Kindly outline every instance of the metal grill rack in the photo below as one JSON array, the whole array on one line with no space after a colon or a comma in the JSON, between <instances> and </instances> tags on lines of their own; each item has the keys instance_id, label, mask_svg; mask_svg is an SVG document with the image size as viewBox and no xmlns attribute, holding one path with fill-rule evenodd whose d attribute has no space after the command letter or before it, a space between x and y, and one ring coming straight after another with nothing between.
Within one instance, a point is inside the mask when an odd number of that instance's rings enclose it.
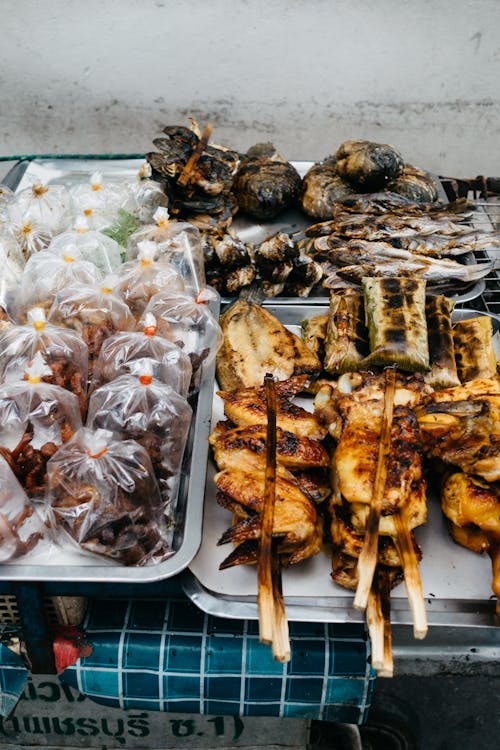
<instances>
[{"instance_id":1,"label":"metal grill rack","mask_svg":"<svg viewBox=\"0 0 500 750\"><path fill-rule=\"evenodd\" d=\"M496 261L497 268L492 271L485 279L485 288L482 294L473 301L473 308L500 316L500 248L487 250L475 251L476 258L480 261ZM472 223L478 230L500 232L500 196L474 199L474 194L470 198L476 208L472 218ZM456 307L465 306L469 305L463 304Z\"/></svg>"}]
</instances>

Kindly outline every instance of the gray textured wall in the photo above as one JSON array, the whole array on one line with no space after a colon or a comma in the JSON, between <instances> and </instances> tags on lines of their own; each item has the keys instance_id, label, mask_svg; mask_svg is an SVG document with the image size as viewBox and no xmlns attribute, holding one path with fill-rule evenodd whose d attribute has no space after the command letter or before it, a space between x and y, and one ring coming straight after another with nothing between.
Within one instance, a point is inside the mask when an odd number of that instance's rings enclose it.
<instances>
[{"instance_id":1,"label":"gray textured wall","mask_svg":"<svg viewBox=\"0 0 500 750\"><path fill-rule=\"evenodd\" d=\"M213 140L242 150L260 140L271 140L290 159L320 159L335 150L342 140L357 136L394 144L407 160L445 175L500 174L500 41L500 2L496 0L445 1L369 0L192 0L183 3L170 0L88 0L84 3L73 0L2 0L0 31L0 154L92 152L143 152L151 149L151 139L164 124L187 123L188 114L213 123Z\"/></svg>"}]
</instances>

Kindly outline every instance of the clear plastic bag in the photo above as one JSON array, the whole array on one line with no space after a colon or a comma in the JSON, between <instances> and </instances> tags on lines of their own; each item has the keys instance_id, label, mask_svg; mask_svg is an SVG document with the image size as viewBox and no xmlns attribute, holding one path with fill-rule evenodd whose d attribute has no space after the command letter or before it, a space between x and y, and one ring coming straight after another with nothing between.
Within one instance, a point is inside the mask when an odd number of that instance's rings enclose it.
<instances>
[{"instance_id":1,"label":"clear plastic bag","mask_svg":"<svg viewBox=\"0 0 500 750\"><path fill-rule=\"evenodd\" d=\"M7 234L2 232L0 235L0 331L4 330L8 326L12 325L17 296L23 272L24 264L24 260L19 247L12 237Z\"/></svg>"},{"instance_id":2,"label":"clear plastic bag","mask_svg":"<svg viewBox=\"0 0 500 750\"><path fill-rule=\"evenodd\" d=\"M158 292L167 289L184 291L184 284L182 278L177 270L170 264L157 258L158 249L154 242L145 241L140 243L138 256L136 260L124 263L117 275L117 282L113 290L124 299L136 319L142 315L150 299Z\"/></svg>"},{"instance_id":3,"label":"clear plastic bag","mask_svg":"<svg viewBox=\"0 0 500 750\"><path fill-rule=\"evenodd\" d=\"M180 476L180 471L192 415L192 410L186 399L171 388L152 377L152 365L145 360L141 375L122 375L94 391L89 400L87 426L95 429L100 428L112 431L120 435L122 439L134 439L145 448L150 456L159 486L163 504L172 513Z\"/></svg>"},{"instance_id":4,"label":"clear plastic bag","mask_svg":"<svg viewBox=\"0 0 500 750\"><path fill-rule=\"evenodd\" d=\"M94 230L104 229L112 224L116 219L119 209L132 210L133 206L132 195L124 182L106 178L99 172L94 172L87 182L78 184L70 188L70 193L72 202L73 220L84 217L87 221L90 228Z\"/></svg>"},{"instance_id":5,"label":"clear plastic bag","mask_svg":"<svg viewBox=\"0 0 500 750\"><path fill-rule=\"evenodd\" d=\"M219 294L210 287L206 287L194 298L189 294L171 290L161 292L152 297L146 309L145 314L151 314L156 318L159 334L174 343L190 357L193 372L191 386L191 392L197 391L204 374L215 358L223 340L223 336L219 323L208 305L210 301L214 304L219 302ZM139 322L139 327L144 327L145 315Z\"/></svg>"},{"instance_id":6,"label":"clear plastic bag","mask_svg":"<svg viewBox=\"0 0 500 750\"><path fill-rule=\"evenodd\" d=\"M46 464L49 459L63 443L67 442L81 425L80 409L77 397L61 387L43 382L43 377L52 373L39 351L35 356L32 364L26 368L26 380L16 383L6 383L0 386L0 452L3 456L30 497L42 497L46 488Z\"/></svg>"},{"instance_id":7,"label":"clear plastic bag","mask_svg":"<svg viewBox=\"0 0 500 750\"><path fill-rule=\"evenodd\" d=\"M118 438L109 431L101 430L94 431L84 427L48 462L47 514L53 536L60 545L99 555L126 565L141 565L160 562L172 554L167 541L167 525L162 512L160 494L149 457L144 448L134 441Z\"/></svg>"},{"instance_id":8,"label":"clear plastic bag","mask_svg":"<svg viewBox=\"0 0 500 750\"><path fill-rule=\"evenodd\" d=\"M34 182L31 186L24 189L15 194L8 206L8 215L15 224L25 224L32 221L45 228L49 235L53 236L64 230L69 221L71 201L69 189L65 186L57 184L45 185L39 182Z\"/></svg>"},{"instance_id":9,"label":"clear plastic bag","mask_svg":"<svg viewBox=\"0 0 500 750\"><path fill-rule=\"evenodd\" d=\"M153 369L152 373L155 378L170 386L179 394L185 396L189 390L192 374L191 359L178 346L159 335L156 320L152 314L144 315L144 326L142 331L116 333L104 342L94 367L91 391L121 375L128 374L140 375L145 361L149 362Z\"/></svg>"},{"instance_id":10,"label":"clear plastic bag","mask_svg":"<svg viewBox=\"0 0 500 750\"><path fill-rule=\"evenodd\" d=\"M101 232L90 230L86 219L80 219L75 222L75 226L73 230L63 232L52 239L47 250L63 257L74 247L78 249L79 257L83 260L92 262L97 266L103 276L115 272L120 268L122 261L121 257L122 249L116 241Z\"/></svg>"},{"instance_id":11,"label":"clear plastic bag","mask_svg":"<svg viewBox=\"0 0 500 750\"><path fill-rule=\"evenodd\" d=\"M10 219L4 224L5 231L15 242L23 256L23 260L26 261L33 255L44 249L46 249L54 235L45 225L34 219L28 219L24 222L21 216L16 219Z\"/></svg>"},{"instance_id":12,"label":"clear plastic bag","mask_svg":"<svg viewBox=\"0 0 500 750\"><path fill-rule=\"evenodd\" d=\"M119 331L130 331L135 329L135 320L126 304L116 295L111 291L111 287L106 285L72 285L61 291L56 295L47 316L48 320L55 325L64 326L77 332L88 347L89 367L89 376L93 374L93 368L105 339Z\"/></svg>"},{"instance_id":13,"label":"clear plastic bag","mask_svg":"<svg viewBox=\"0 0 500 750\"><path fill-rule=\"evenodd\" d=\"M127 260L135 259L139 251L139 244L146 240L156 243L158 259L168 262L178 270L184 281L185 288L195 295L206 285L203 246L200 231L192 224L185 222L169 220L169 214L166 208L160 207L154 214L154 223L140 228L129 237L127 248Z\"/></svg>"},{"instance_id":14,"label":"clear plastic bag","mask_svg":"<svg viewBox=\"0 0 500 750\"><path fill-rule=\"evenodd\" d=\"M154 214L159 207L168 207L168 198L160 183L151 179L152 170L150 165L146 162L144 162L138 172L134 182L130 185L134 203L131 212L143 224L150 224L153 220Z\"/></svg>"},{"instance_id":15,"label":"clear plastic bag","mask_svg":"<svg viewBox=\"0 0 500 750\"><path fill-rule=\"evenodd\" d=\"M7 216L7 208L14 196L13 191L5 185L0 184L0 222L4 221Z\"/></svg>"},{"instance_id":16,"label":"clear plastic bag","mask_svg":"<svg viewBox=\"0 0 500 750\"><path fill-rule=\"evenodd\" d=\"M42 523L31 502L5 459L0 456L0 563L22 556L33 549L43 536Z\"/></svg>"},{"instance_id":17,"label":"clear plastic bag","mask_svg":"<svg viewBox=\"0 0 500 750\"><path fill-rule=\"evenodd\" d=\"M97 285L102 279L102 274L94 263L82 259L77 248L73 245L64 256L45 250L33 255L27 262L23 273L17 302L16 319L21 323L26 323L28 310L35 307L43 307L47 312L51 306L58 292L74 285Z\"/></svg>"},{"instance_id":18,"label":"clear plastic bag","mask_svg":"<svg viewBox=\"0 0 500 750\"><path fill-rule=\"evenodd\" d=\"M23 379L26 367L34 358L37 352L41 353L51 371L41 377L43 382L59 386L75 394L78 399L82 416L85 414L88 377L88 350L83 340L73 331L47 323L44 310L40 308L34 308L28 312L28 323L24 325L15 325L0 334L0 381L18 381Z\"/></svg>"}]
</instances>

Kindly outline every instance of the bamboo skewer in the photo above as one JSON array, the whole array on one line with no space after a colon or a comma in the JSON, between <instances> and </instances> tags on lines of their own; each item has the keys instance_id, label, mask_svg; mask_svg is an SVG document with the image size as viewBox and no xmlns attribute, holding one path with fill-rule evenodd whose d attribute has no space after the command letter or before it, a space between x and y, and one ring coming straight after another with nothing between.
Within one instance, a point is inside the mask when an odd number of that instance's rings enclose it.
<instances>
[{"instance_id":1,"label":"bamboo skewer","mask_svg":"<svg viewBox=\"0 0 500 750\"><path fill-rule=\"evenodd\" d=\"M378 672L378 676L383 677L392 677L394 671L393 664L392 641L392 634L390 616L390 579L387 570L379 574L379 584L381 604L382 614L384 625L383 657L382 662L382 666Z\"/></svg>"},{"instance_id":2,"label":"bamboo skewer","mask_svg":"<svg viewBox=\"0 0 500 750\"><path fill-rule=\"evenodd\" d=\"M368 596L366 614L366 620L370 637L371 645L371 663L373 668L378 672L383 668L384 646L384 623L382 611L379 586L378 585L378 576L375 574Z\"/></svg>"},{"instance_id":3,"label":"bamboo skewer","mask_svg":"<svg viewBox=\"0 0 500 750\"><path fill-rule=\"evenodd\" d=\"M394 518L397 534L395 541L400 558L403 570L408 599L412 613L413 621L414 637L417 639L423 639L426 635L428 630L426 610L418 564L418 561L408 527L402 510L398 513L394 514Z\"/></svg>"},{"instance_id":4,"label":"bamboo skewer","mask_svg":"<svg viewBox=\"0 0 500 750\"><path fill-rule=\"evenodd\" d=\"M379 523L382 506L382 502L387 476L387 463L390 451L390 442L394 403L396 373L393 368L386 368L385 373L385 382L384 405L376 471L372 496L363 545L358 562L359 577L354 602L354 608L362 610L366 609L369 594L377 562L378 550Z\"/></svg>"},{"instance_id":5,"label":"bamboo skewer","mask_svg":"<svg viewBox=\"0 0 500 750\"><path fill-rule=\"evenodd\" d=\"M284 662L290 659L289 633L282 590L281 568L277 546L278 542L272 539L276 482L276 424L277 402L275 383L272 375L267 374L264 379L267 413L266 460L264 495L258 562L258 590L259 634L261 642L272 644L274 658L278 661Z\"/></svg>"}]
</instances>

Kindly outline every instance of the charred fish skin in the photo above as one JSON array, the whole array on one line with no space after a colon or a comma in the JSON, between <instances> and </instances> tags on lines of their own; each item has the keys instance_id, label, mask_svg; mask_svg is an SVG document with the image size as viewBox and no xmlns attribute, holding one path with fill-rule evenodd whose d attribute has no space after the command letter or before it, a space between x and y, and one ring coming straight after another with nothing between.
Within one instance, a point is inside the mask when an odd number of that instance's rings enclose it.
<instances>
[{"instance_id":1,"label":"charred fish skin","mask_svg":"<svg viewBox=\"0 0 500 750\"><path fill-rule=\"evenodd\" d=\"M238 203L239 209L253 218L260 220L267 220L275 218L285 210L294 204L298 195L301 182L300 175L292 164L279 155L271 143L254 145L242 160L235 177L234 187Z\"/></svg>"},{"instance_id":2,"label":"charred fish skin","mask_svg":"<svg viewBox=\"0 0 500 750\"><path fill-rule=\"evenodd\" d=\"M333 215L335 203L354 197L356 195L352 188L338 175L335 156L329 156L321 162L314 164L303 177L300 189L299 202L303 211L311 218L322 220L330 219Z\"/></svg>"},{"instance_id":3,"label":"charred fish skin","mask_svg":"<svg viewBox=\"0 0 500 750\"><path fill-rule=\"evenodd\" d=\"M387 184L387 189L395 193L400 194L418 203L432 203L436 201L438 197L437 188L434 180L431 175L409 164L405 164L403 171L398 177Z\"/></svg>"},{"instance_id":4,"label":"charred fish skin","mask_svg":"<svg viewBox=\"0 0 500 750\"><path fill-rule=\"evenodd\" d=\"M338 174L350 184L361 192L368 192L384 188L392 180L398 177L403 172L404 162L400 153L390 145L376 143L364 140L351 140L342 143L336 153Z\"/></svg>"}]
</instances>

